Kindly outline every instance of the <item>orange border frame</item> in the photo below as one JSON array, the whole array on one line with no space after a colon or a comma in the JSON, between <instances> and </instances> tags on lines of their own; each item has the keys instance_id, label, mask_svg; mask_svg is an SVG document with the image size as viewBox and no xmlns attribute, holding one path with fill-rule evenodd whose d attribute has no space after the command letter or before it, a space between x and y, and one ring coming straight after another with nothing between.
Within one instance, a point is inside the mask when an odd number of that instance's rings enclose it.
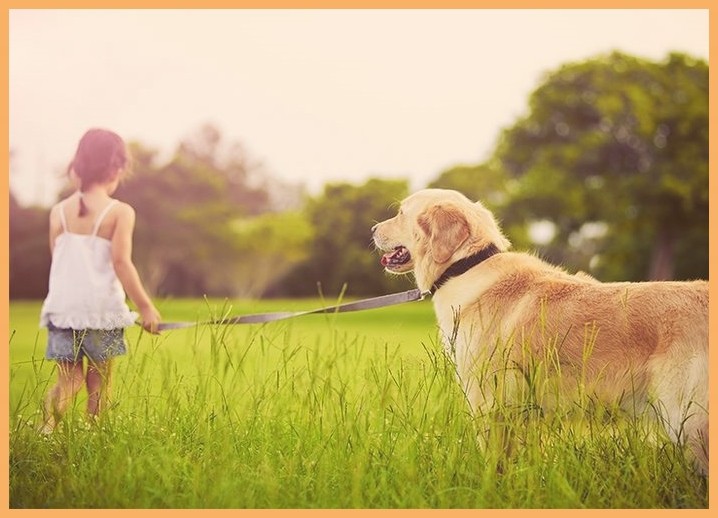
<instances>
[{"instance_id":1,"label":"orange border frame","mask_svg":"<svg viewBox=\"0 0 718 518\"><path fill-rule=\"evenodd\" d=\"M584 9L588 8L609 9L709 9L710 43L709 76L712 94L718 78L713 67L718 46L713 29L718 21L718 10L711 9L713 2L709 0L660 1L632 0L577 1L557 0L542 1L512 0L448 0L444 2L424 0L361 0L357 1L307 0L259 1L255 0L231 1L226 0L202 2L158 0L153 1L129 0L102 2L87 0L69 0L65 2L7 0L0 15L0 23L4 37L0 43L4 65L2 70L4 83L8 85L9 10L27 8L211 8L436 8L444 9L463 8L527 9L532 8L557 9ZM0 509L26 516L46 513L71 515L98 511L84 510L9 510L9 370L6 363L0 374L0 398L2 402L0 413L0 424L2 439L0 450L5 463L0 475L2 490ZM311 510L243 510L239 512L262 516L278 514L309 517L321 513L350 513L354 516L375 516L387 513L414 517L441 512L468 516L480 512L497 512L514 515L529 513L549 516L577 512L573 510L509 510L503 511L481 510L347 510L333 511ZM3 271L0 281L0 302L2 309L0 320L4 343L9 343L9 217L7 204L9 199L9 174L0 183L2 211L0 215L0 231L3 243L0 259ZM1 127L2 155L9 164L9 108L7 100L1 107L6 123ZM583 510L582 513L654 514L658 512L707 513L708 510L683 511L631 510ZM710 192L709 225L711 231L718 227L715 180L709 183ZM156 515L157 513L196 514L198 510L133 510L129 512ZM710 325L713 342L718 318L718 305L710 304ZM718 264L717 241L711 238L709 248L709 265ZM709 121L711 127L716 128L718 109L715 102L710 102ZM710 131L709 149L718 150L718 138L715 131ZM209 513L219 515L237 510L201 510L202 514ZM715 495L716 482L710 482L709 506ZM715 376L711 376L710 389L712 400L715 396ZM715 177L715 160L709 163L709 176ZM710 296L713 301L716 296L715 283L710 284ZM716 352L710 362L711 372L715 372ZM105 510L100 512L113 514L125 512L120 510ZM713 461L711 471L715 475L717 470Z\"/></svg>"}]
</instances>

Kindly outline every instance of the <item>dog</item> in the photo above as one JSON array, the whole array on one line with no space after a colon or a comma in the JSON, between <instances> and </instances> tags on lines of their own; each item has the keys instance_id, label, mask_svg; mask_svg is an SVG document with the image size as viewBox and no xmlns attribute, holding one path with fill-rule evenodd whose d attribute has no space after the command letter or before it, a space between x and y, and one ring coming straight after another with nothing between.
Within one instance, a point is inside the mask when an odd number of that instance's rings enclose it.
<instances>
[{"instance_id":1,"label":"dog","mask_svg":"<svg viewBox=\"0 0 718 518\"><path fill-rule=\"evenodd\" d=\"M372 227L374 245L383 252L381 263L392 275L413 272L418 289L432 295L434 309L446 353L452 358L459 381L474 414L488 413L501 399L509 401L525 388L525 373L539 361L556 381L556 388L542 394L541 404L548 407L587 394L596 400L634 412L651 409L674 442L688 445L702 474L708 474L708 281L602 283L585 273L571 274L530 254L508 251L511 245L490 211L456 191L425 188L402 201L397 215ZM501 370L516 372L516 376L498 384L495 375Z\"/></svg>"}]
</instances>

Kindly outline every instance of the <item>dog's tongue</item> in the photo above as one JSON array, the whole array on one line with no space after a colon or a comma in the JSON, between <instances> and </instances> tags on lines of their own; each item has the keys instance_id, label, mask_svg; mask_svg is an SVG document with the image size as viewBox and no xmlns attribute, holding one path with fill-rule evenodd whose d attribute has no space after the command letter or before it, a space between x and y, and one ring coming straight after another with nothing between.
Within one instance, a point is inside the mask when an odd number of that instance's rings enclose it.
<instances>
[{"instance_id":1,"label":"dog's tongue","mask_svg":"<svg viewBox=\"0 0 718 518\"><path fill-rule=\"evenodd\" d=\"M381 257L381 262L382 266L397 265L406 263L409 259L409 254L407 249L402 246L398 246L392 251L385 254Z\"/></svg>"}]
</instances>

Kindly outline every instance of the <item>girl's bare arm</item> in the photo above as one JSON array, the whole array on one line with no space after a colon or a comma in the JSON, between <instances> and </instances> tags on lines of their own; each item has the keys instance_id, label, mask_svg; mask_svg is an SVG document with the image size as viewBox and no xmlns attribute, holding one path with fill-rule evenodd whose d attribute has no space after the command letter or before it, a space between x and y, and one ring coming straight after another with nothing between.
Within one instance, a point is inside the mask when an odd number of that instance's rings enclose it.
<instances>
[{"instance_id":1,"label":"girl's bare arm","mask_svg":"<svg viewBox=\"0 0 718 518\"><path fill-rule=\"evenodd\" d=\"M138 273L132 261L132 239L135 223L135 210L130 206L122 203L116 210L117 218L111 242L111 250L114 269L127 295L139 310L143 327L150 332L156 332L161 317L143 286Z\"/></svg>"},{"instance_id":2,"label":"girl's bare arm","mask_svg":"<svg viewBox=\"0 0 718 518\"><path fill-rule=\"evenodd\" d=\"M63 231L59 213L61 209L60 205L56 205L51 208L49 219L50 228L49 235L49 243L51 255L54 252L55 240Z\"/></svg>"}]
</instances>

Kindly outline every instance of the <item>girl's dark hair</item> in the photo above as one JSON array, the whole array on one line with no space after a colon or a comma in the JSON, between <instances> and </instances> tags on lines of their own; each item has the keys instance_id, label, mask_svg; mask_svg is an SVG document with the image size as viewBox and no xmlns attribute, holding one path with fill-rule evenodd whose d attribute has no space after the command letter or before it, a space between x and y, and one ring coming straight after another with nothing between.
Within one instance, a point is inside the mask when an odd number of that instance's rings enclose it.
<instances>
[{"instance_id":1,"label":"girl's dark hair","mask_svg":"<svg viewBox=\"0 0 718 518\"><path fill-rule=\"evenodd\" d=\"M80 181L80 193L93 184L106 182L120 169L125 168L128 163L128 153L123 139L112 131L94 128L87 131L80 140L74 157L68 168L68 174L73 170ZM87 214L88 210L81 196L79 215L81 217Z\"/></svg>"}]
</instances>

